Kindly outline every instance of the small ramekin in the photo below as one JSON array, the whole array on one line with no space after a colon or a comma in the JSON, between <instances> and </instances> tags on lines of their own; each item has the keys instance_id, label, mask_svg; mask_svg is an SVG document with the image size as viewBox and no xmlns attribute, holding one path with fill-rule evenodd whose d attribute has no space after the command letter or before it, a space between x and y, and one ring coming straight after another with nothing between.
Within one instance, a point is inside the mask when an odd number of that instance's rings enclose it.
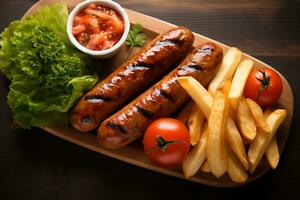
<instances>
[{"instance_id":1,"label":"small ramekin","mask_svg":"<svg viewBox=\"0 0 300 200\"><path fill-rule=\"evenodd\" d=\"M75 47L81 51L92 56L96 58L103 59L109 58L116 54L126 40L127 37L130 29L130 23L129 18L125 10L117 3L111 0L86 0L76 5L69 15L67 23L67 33L70 40ZM123 34L120 40L112 47L108 49L104 50L91 50L85 47L78 42L72 33L73 22L74 18L77 14L79 12L84 8L91 3L95 3L113 8L115 10L120 14L124 21L124 26L125 26Z\"/></svg>"}]
</instances>

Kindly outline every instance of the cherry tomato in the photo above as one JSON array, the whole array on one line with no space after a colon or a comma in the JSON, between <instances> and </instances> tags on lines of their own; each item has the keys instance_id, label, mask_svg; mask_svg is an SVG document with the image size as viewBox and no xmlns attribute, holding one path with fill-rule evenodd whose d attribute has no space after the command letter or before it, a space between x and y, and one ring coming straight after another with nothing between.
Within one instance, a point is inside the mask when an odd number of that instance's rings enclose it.
<instances>
[{"instance_id":1,"label":"cherry tomato","mask_svg":"<svg viewBox=\"0 0 300 200\"><path fill-rule=\"evenodd\" d=\"M187 128L183 123L176 119L170 118L162 118L157 120L150 124L146 131L143 139L144 149L145 152L154 163L160 166L164 167L169 168L177 166L182 163L189 151L190 145L190 139L189 132Z\"/></svg>"},{"instance_id":2,"label":"cherry tomato","mask_svg":"<svg viewBox=\"0 0 300 200\"><path fill-rule=\"evenodd\" d=\"M255 101L260 105L264 107L269 106L273 104L278 100L281 95L283 88L283 86L281 78L279 74L275 71L269 68L263 68L261 69L253 70L250 74L246 82L245 88L244 91L244 95L246 98L250 98Z\"/></svg>"}]
</instances>

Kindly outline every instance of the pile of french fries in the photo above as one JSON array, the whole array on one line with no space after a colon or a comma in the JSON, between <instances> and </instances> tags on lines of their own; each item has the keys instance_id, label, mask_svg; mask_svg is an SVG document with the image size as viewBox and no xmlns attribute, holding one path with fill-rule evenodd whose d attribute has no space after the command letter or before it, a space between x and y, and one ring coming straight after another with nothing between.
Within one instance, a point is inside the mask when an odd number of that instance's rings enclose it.
<instances>
[{"instance_id":1,"label":"pile of french fries","mask_svg":"<svg viewBox=\"0 0 300 200\"><path fill-rule=\"evenodd\" d=\"M179 117L188 124L191 140L193 147L184 161L182 166L185 177L189 178L196 174L199 169L204 172L211 173L217 177L222 177L227 171L232 181L240 183L246 182L248 178L248 172L253 173L265 154L270 166L275 169L279 161L279 153L275 133L287 115L287 111L283 109L278 109L266 108L265 111L254 101L243 97L243 93L247 78L252 70L254 63L248 59L242 59L242 52L238 49L233 47L229 49L225 55L218 71L206 90L198 81L191 77L179 77L178 81L181 85L191 97L193 101L189 102L182 112Z\"/></svg>"}]
</instances>

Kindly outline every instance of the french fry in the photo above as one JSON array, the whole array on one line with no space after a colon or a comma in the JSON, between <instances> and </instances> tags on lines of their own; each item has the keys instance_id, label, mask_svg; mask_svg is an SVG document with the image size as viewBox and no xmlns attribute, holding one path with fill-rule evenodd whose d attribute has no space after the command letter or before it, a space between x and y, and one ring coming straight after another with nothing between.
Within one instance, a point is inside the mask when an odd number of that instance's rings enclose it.
<instances>
[{"instance_id":1,"label":"french fry","mask_svg":"<svg viewBox=\"0 0 300 200\"><path fill-rule=\"evenodd\" d=\"M238 49L234 47L233 47L229 49L225 55L218 71L216 75L211 82L208 88L208 91L214 96L216 93L221 83L225 81L223 80L227 78L232 78L237 66L240 62L242 58L242 52Z\"/></svg>"},{"instance_id":2,"label":"french fry","mask_svg":"<svg viewBox=\"0 0 300 200\"><path fill-rule=\"evenodd\" d=\"M266 151L265 155L268 162L270 166L274 169L276 168L279 162L280 156L276 139L276 135L275 134L269 145ZM263 114L265 119L274 111L274 109L270 107L268 108L267 108Z\"/></svg>"},{"instance_id":3,"label":"french fry","mask_svg":"<svg viewBox=\"0 0 300 200\"><path fill-rule=\"evenodd\" d=\"M204 172L209 173L211 172L211 169L207 160L205 160L200 169L200 170Z\"/></svg>"},{"instance_id":4,"label":"french fry","mask_svg":"<svg viewBox=\"0 0 300 200\"><path fill-rule=\"evenodd\" d=\"M265 133L269 133L270 130L266 122L263 112L262 108L254 101L251 99L247 98L246 101L251 112L254 120L257 127L261 128Z\"/></svg>"},{"instance_id":5,"label":"french fry","mask_svg":"<svg viewBox=\"0 0 300 200\"><path fill-rule=\"evenodd\" d=\"M232 181L239 183L242 183L247 181L248 177L248 175L243 166L238 159L231 149L227 146L226 151L227 149L228 163L228 173Z\"/></svg>"},{"instance_id":6,"label":"french fry","mask_svg":"<svg viewBox=\"0 0 300 200\"><path fill-rule=\"evenodd\" d=\"M252 142L256 136L256 132L257 132L255 123L253 119L252 115L246 102L244 98L241 98L237 111L237 117L239 126L242 134L246 142Z\"/></svg>"},{"instance_id":7,"label":"french fry","mask_svg":"<svg viewBox=\"0 0 300 200\"><path fill-rule=\"evenodd\" d=\"M276 139L276 135L275 134L271 141L266 151L265 155L269 164L272 168L273 169L275 169L277 166L279 162L280 157L277 143Z\"/></svg>"},{"instance_id":8,"label":"french fry","mask_svg":"<svg viewBox=\"0 0 300 200\"><path fill-rule=\"evenodd\" d=\"M210 113L213 102L213 98L209 92L197 81L194 78L190 77L181 77L177 79L179 82L190 95L197 104L204 114L205 114L206 118L208 118ZM227 130L226 137L233 150L241 161L246 169L248 168L248 163L246 159L244 158L246 157L245 150L242 139L232 118L229 114L226 123L226 132Z\"/></svg>"},{"instance_id":9,"label":"french fry","mask_svg":"<svg viewBox=\"0 0 300 200\"><path fill-rule=\"evenodd\" d=\"M245 169L248 170L249 166L245 149L242 138L236 125L234 121L231 117L229 117L227 118L226 129L226 139L228 144L241 162Z\"/></svg>"},{"instance_id":10,"label":"french fry","mask_svg":"<svg viewBox=\"0 0 300 200\"><path fill-rule=\"evenodd\" d=\"M266 119L266 121L270 129L270 133L268 134L264 134L259 132L263 129L258 129L259 131L255 139L250 145L248 152L248 159L250 163L250 172L253 173L261 160L267 149L269 145L277 130L286 117L287 115L287 111L283 109L277 109L269 115Z\"/></svg>"},{"instance_id":11,"label":"french fry","mask_svg":"<svg viewBox=\"0 0 300 200\"><path fill-rule=\"evenodd\" d=\"M206 150L207 152L207 159L211 168L212 172L216 177L220 177L226 172L227 168L227 160L226 151L224 151L225 146L224 141L225 143L225 124L228 110L228 106L227 97L220 92L216 94L211 110L208 121L208 134Z\"/></svg>"},{"instance_id":12,"label":"french fry","mask_svg":"<svg viewBox=\"0 0 300 200\"><path fill-rule=\"evenodd\" d=\"M209 92L195 79L192 77L178 77L177 80L179 83L185 90L199 107L206 118L207 119L208 119L213 102L213 98Z\"/></svg>"},{"instance_id":13,"label":"french fry","mask_svg":"<svg viewBox=\"0 0 300 200\"><path fill-rule=\"evenodd\" d=\"M197 104L194 104L191 110L188 120L189 133L190 135L191 145L193 145L193 146L197 144L200 138L200 134L202 130L202 128L205 118L202 112L199 108Z\"/></svg>"},{"instance_id":14,"label":"french fry","mask_svg":"<svg viewBox=\"0 0 300 200\"><path fill-rule=\"evenodd\" d=\"M182 164L184 176L187 178L191 177L195 174L196 174L205 160L206 158L206 147L208 131L207 125L204 129L204 130L199 141L196 146L194 146L187 156L183 162L183 166Z\"/></svg>"},{"instance_id":15,"label":"french fry","mask_svg":"<svg viewBox=\"0 0 300 200\"><path fill-rule=\"evenodd\" d=\"M250 59L245 59L239 64L233 77L232 82L228 96L228 99L230 104L234 111L236 111L240 100L243 94L244 88L248 77L253 67L253 61L249 60Z\"/></svg>"},{"instance_id":16,"label":"french fry","mask_svg":"<svg viewBox=\"0 0 300 200\"><path fill-rule=\"evenodd\" d=\"M183 107L183 108L177 116L176 118L183 123L187 125L189 116L192 109L195 103L191 100Z\"/></svg>"}]
</instances>

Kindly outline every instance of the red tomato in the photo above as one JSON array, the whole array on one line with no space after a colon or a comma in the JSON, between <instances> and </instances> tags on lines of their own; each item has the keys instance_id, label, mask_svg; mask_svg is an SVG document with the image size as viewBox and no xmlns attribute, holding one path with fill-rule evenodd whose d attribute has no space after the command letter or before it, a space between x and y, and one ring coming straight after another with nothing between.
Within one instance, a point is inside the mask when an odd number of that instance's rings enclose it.
<instances>
[{"instance_id":1,"label":"red tomato","mask_svg":"<svg viewBox=\"0 0 300 200\"><path fill-rule=\"evenodd\" d=\"M171 118L162 118L157 120L150 124L146 131L143 139L144 149L145 152L154 163L160 166L168 168L177 166L182 163L189 151L190 145L190 139L189 132L187 128L183 123L178 120Z\"/></svg>"},{"instance_id":2,"label":"red tomato","mask_svg":"<svg viewBox=\"0 0 300 200\"><path fill-rule=\"evenodd\" d=\"M278 100L281 95L283 88L282 81L280 75L275 71L269 68L263 68L261 69L253 70L250 74L247 80L244 91L244 95L246 98L250 98L255 101L260 105L264 107L265 106L269 106L273 104Z\"/></svg>"}]
</instances>

